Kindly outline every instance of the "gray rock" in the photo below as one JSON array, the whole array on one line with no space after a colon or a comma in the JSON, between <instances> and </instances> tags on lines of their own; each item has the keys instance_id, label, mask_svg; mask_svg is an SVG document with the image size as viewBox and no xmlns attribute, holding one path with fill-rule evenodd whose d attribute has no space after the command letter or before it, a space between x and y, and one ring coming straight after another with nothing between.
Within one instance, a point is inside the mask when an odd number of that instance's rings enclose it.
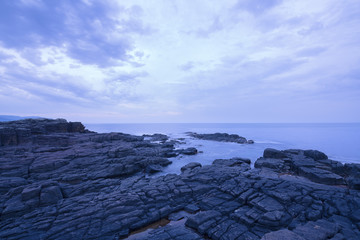
<instances>
[{"instance_id":1,"label":"gray rock","mask_svg":"<svg viewBox=\"0 0 360 240\"><path fill-rule=\"evenodd\" d=\"M163 142L165 142L170 138L166 135L157 133L156 134L148 135L149 134L143 135L146 139L147 138L152 141L157 141L165 143Z\"/></svg>"},{"instance_id":2,"label":"gray rock","mask_svg":"<svg viewBox=\"0 0 360 240\"><path fill-rule=\"evenodd\" d=\"M327 155L322 152L315 150L305 150L304 153L305 156L312 158L315 160L328 159Z\"/></svg>"},{"instance_id":3,"label":"gray rock","mask_svg":"<svg viewBox=\"0 0 360 240\"><path fill-rule=\"evenodd\" d=\"M56 121L55 125L47 121L39 122L11 123L16 135L23 139L15 145L0 146L0 239L114 239L123 238L143 229L148 229L140 239L202 239L209 235L212 239L302 239L360 239L359 220L360 198L359 191L355 189L359 169L357 165L345 165L323 157L317 152L306 153L302 150L294 149L281 151L273 150L266 150L265 156L255 164L259 168L245 171L249 166L249 160L239 158L215 160L212 165L202 166L198 163L189 164L183 168L184 173L180 175L172 174L148 177L144 172L148 169L158 170L171 162L165 158L167 153L175 152L174 142L152 141L146 137L117 133L99 134L81 130L81 125L72 125L63 120ZM337 186L327 180L319 184L310 173L323 178L331 176L331 181L338 176L345 180L345 185ZM263 174L265 169L270 171L274 174Z\"/></svg>"},{"instance_id":4,"label":"gray rock","mask_svg":"<svg viewBox=\"0 0 360 240\"><path fill-rule=\"evenodd\" d=\"M196 214L196 215L189 217L185 224L186 224L186 226L193 228L197 228L202 224L210 220L212 220L216 218L221 216L222 215L218 212L213 210L208 210L210 211L204 211Z\"/></svg>"},{"instance_id":5,"label":"gray rock","mask_svg":"<svg viewBox=\"0 0 360 240\"><path fill-rule=\"evenodd\" d=\"M149 164L151 165L147 165L146 168L146 173L153 174L151 173L161 172L163 168L161 165Z\"/></svg>"},{"instance_id":6,"label":"gray rock","mask_svg":"<svg viewBox=\"0 0 360 240\"><path fill-rule=\"evenodd\" d=\"M360 222L360 209L357 210L351 213L351 216L350 216L352 220L356 222Z\"/></svg>"},{"instance_id":7,"label":"gray rock","mask_svg":"<svg viewBox=\"0 0 360 240\"><path fill-rule=\"evenodd\" d=\"M22 200L25 201L33 199L37 199L41 196L40 195L41 186L34 186L30 187L24 188L21 194Z\"/></svg>"},{"instance_id":8,"label":"gray rock","mask_svg":"<svg viewBox=\"0 0 360 240\"><path fill-rule=\"evenodd\" d=\"M188 155L195 155L199 152L198 151L196 148L192 147L188 148L179 150L180 155L181 154Z\"/></svg>"},{"instance_id":9,"label":"gray rock","mask_svg":"<svg viewBox=\"0 0 360 240\"><path fill-rule=\"evenodd\" d=\"M299 170L299 175L307 178L315 182L324 184L333 185L344 185L345 183L344 179L340 176L334 173L321 169L312 168L304 167L300 167Z\"/></svg>"},{"instance_id":10,"label":"gray rock","mask_svg":"<svg viewBox=\"0 0 360 240\"><path fill-rule=\"evenodd\" d=\"M270 148L266 148L264 151L263 156L265 158L269 158L280 159L288 157L288 155L282 151L281 151L274 149Z\"/></svg>"},{"instance_id":11,"label":"gray rock","mask_svg":"<svg viewBox=\"0 0 360 240\"><path fill-rule=\"evenodd\" d=\"M360 190L360 164L345 164L344 169L346 170L344 170L347 176L347 178L346 180L350 188Z\"/></svg>"},{"instance_id":12,"label":"gray rock","mask_svg":"<svg viewBox=\"0 0 360 240\"><path fill-rule=\"evenodd\" d=\"M258 198L256 198L251 201L250 200L250 204L256 207L261 210L266 212L277 211L281 211L284 209L283 205L279 203L279 202L272 198L268 197L264 198L260 197Z\"/></svg>"},{"instance_id":13,"label":"gray rock","mask_svg":"<svg viewBox=\"0 0 360 240\"><path fill-rule=\"evenodd\" d=\"M189 204L185 206L184 210L190 213L194 213L200 210L201 209L197 206L193 204Z\"/></svg>"},{"instance_id":14,"label":"gray rock","mask_svg":"<svg viewBox=\"0 0 360 240\"><path fill-rule=\"evenodd\" d=\"M27 183L26 179L19 177L0 177L0 193L3 194L7 193L10 190L17 187L26 185Z\"/></svg>"},{"instance_id":15,"label":"gray rock","mask_svg":"<svg viewBox=\"0 0 360 240\"><path fill-rule=\"evenodd\" d=\"M244 158L232 158L230 159L217 159L213 161L213 164L218 165L222 165L232 167L237 166L241 166L250 165L251 161L250 159Z\"/></svg>"},{"instance_id":16,"label":"gray rock","mask_svg":"<svg viewBox=\"0 0 360 240\"><path fill-rule=\"evenodd\" d=\"M304 238L293 232L286 229L282 230L281 230L268 233L264 235L261 239L262 240L299 240L305 240Z\"/></svg>"},{"instance_id":17,"label":"gray rock","mask_svg":"<svg viewBox=\"0 0 360 240\"><path fill-rule=\"evenodd\" d=\"M257 159L254 165L255 168L269 168L274 170L281 171L285 169L285 164L284 160L280 159L272 158L262 158L264 157Z\"/></svg>"},{"instance_id":18,"label":"gray rock","mask_svg":"<svg viewBox=\"0 0 360 240\"><path fill-rule=\"evenodd\" d=\"M12 214L13 215L17 213L19 213L25 211L27 208L21 200L22 199L18 196L10 199L5 203L5 207L2 213L2 215L4 215L6 217Z\"/></svg>"},{"instance_id":19,"label":"gray rock","mask_svg":"<svg viewBox=\"0 0 360 240\"><path fill-rule=\"evenodd\" d=\"M7 122L0 122L0 140L1 146L15 145L33 141L32 140L32 135L37 134L62 133L83 133L87 131L83 125L79 122L68 122L63 119L50 120L52 119L26 119L24 120L13 121Z\"/></svg>"},{"instance_id":20,"label":"gray rock","mask_svg":"<svg viewBox=\"0 0 360 240\"><path fill-rule=\"evenodd\" d=\"M323 240L328 239L332 237L338 232L339 228L337 224L332 223L325 220L319 220L315 222L309 222L302 226L300 226L293 230L293 232L301 236L305 239Z\"/></svg>"},{"instance_id":21,"label":"gray rock","mask_svg":"<svg viewBox=\"0 0 360 240\"><path fill-rule=\"evenodd\" d=\"M63 197L60 187L56 186L49 186L51 187L47 187L41 190L40 197L40 204L46 205L49 204L54 204L58 202L58 200L62 199Z\"/></svg>"},{"instance_id":22,"label":"gray rock","mask_svg":"<svg viewBox=\"0 0 360 240\"><path fill-rule=\"evenodd\" d=\"M196 162L192 162L187 164L181 168L181 172L189 171L196 168L201 168L202 166L200 163Z\"/></svg>"},{"instance_id":23,"label":"gray rock","mask_svg":"<svg viewBox=\"0 0 360 240\"><path fill-rule=\"evenodd\" d=\"M189 133L187 134L193 137L204 140L208 140L224 142L233 142L242 144L247 143L248 143L246 139L246 138L240 136L236 134L219 133L209 134L208 134Z\"/></svg>"}]
</instances>

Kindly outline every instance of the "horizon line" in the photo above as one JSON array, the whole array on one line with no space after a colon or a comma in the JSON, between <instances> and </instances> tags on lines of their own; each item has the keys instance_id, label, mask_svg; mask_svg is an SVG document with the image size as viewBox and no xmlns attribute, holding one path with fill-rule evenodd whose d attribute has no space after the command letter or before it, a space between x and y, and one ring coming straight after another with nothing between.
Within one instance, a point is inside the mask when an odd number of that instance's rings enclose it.
<instances>
[{"instance_id":1,"label":"horizon line","mask_svg":"<svg viewBox=\"0 0 360 240\"><path fill-rule=\"evenodd\" d=\"M360 124L360 122L81 122L84 124Z\"/></svg>"}]
</instances>

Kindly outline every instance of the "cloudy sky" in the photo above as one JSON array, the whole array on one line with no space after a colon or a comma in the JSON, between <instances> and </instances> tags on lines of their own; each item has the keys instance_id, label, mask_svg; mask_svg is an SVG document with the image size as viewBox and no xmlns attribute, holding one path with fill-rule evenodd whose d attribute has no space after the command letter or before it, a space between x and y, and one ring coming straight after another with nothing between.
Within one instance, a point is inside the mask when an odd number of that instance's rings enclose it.
<instances>
[{"instance_id":1,"label":"cloudy sky","mask_svg":"<svg viewBox=\"0 0 360 240\"><path fill-rule=\"evenodd\" d=\"M265 0L117 0L1 0L0 5L0 115L32 115L55 118L59 117L91 123L96 122L360 122L360 0Z\"/></svg>"}]
</instances>

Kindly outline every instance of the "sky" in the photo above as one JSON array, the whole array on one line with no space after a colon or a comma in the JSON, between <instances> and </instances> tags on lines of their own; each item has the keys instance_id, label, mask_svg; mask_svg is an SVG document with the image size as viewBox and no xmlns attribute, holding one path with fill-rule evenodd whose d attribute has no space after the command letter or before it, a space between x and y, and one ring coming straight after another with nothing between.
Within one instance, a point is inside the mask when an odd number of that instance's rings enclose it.
<instances>
[{"instance_id":1,"label":"sky","mask_svg":"<svg viewBox=\"0 0 360 240\"><path fill-rule=\"evenodd\" d=\"M117 0L2 0L0 4L0 115L38 116L90 123L213 122L227 123L278 122L360 122L360 0L265 0Z\"/></svg>"}]
</instances>

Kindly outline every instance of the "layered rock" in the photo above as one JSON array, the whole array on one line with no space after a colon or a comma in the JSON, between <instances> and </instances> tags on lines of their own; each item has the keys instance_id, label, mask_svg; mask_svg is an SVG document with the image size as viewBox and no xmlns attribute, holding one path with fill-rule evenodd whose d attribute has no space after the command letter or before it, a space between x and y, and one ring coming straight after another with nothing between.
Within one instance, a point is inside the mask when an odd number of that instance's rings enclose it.
<instances>
[{"instance_id":1,"label":"layered rock","mask_svg":"<svg viewBox=\"0 0 360 240\"><path fill-rule=\"evenodd\" d=\"M86 132L85 128L83 124L79 122L68 122L64 119L50 120L52 119L27 119L23 120L6 122L0 122L0 146L15 145L21 144L27 142L31 142L34 138L34 136L42 134L61 133L82 133Z\"/></svg>"},{"instance_id":2,"label":"layered rock","mask_svg":"<svg viewBox=\"0 0 360 240\"><path fill-rule=\"evenodd\" d=\"M150 177L145 173L159 170L171 162L165 156L175 150L173 145L160 136L161 141L118 133L105 134L89 133L54 133L36 135L31 143L20 144L16 146L1 146L0 151L0 188L1 192L0 205L0 239L178 239L334 239L360 239L360 192L353 187L358 179L358 164L344 165L328 159L322 153L315 151L292 150L280 151L269 149L264 152L264 156L256 162L257 169L250 169L250 160L241 158L225 159L217 159L210 165L203 166L199 163L191 163L183 167L181 175L171 174L164 176ZM298 170L303 167L324 170L342 177L345 183L332 185L328 182L318 183L317 178L309 177ZM353 186L348 182L351 175L353 180Z\"/></svg>"},{"instance_id":3,"label":"layered rock","mask_svg":"<svg viewBox=\"0 0 360 240\"><path fill-rule=\"evenodd\" d=\"M268 169L277 173L303 177L308 179L311 181L323 184L332 185L346 185L350 188L355 189L360 189L359 181L360 177L360 164L346 164L344 165L337 161L331 160L322 152L315 150L303 150L293 149L281 151L269 148L264 151L263 157L259 158L255 163L255 168Z\"/></svg>"}]
</instances>

